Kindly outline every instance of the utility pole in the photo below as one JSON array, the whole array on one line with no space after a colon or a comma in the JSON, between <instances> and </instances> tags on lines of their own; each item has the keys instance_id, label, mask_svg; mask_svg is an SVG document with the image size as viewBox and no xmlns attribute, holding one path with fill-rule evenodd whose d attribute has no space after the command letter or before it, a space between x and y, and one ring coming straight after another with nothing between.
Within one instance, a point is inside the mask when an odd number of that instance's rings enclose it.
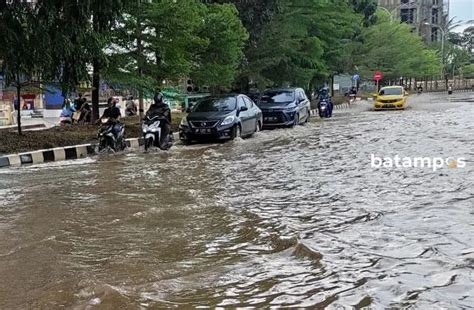
<instances>
[{"instance_id":1,"label":"utility pole","mask_svg":"<svg viewBox=\"0 0 474 310\"><path fill-rule=\"evenodd\" d=\"M141 0L136 0L138 1L137 20L137 27L136 31L137 41L137 56L138 74L140 78L143 76L143 68L142 59L141 61L143 47L142 44L141 36L142 32L141 21ZM144 115L144 106L143 89L140 85L138 90L139 96L139 118L140 122L142 122Z\"/></svg>"},{"instance_id":2,"label":"utility pole","mask_svg":"<svg viewBox=\"0 0 474 310\"><path fill-rule=\"evenodd\" d=\"M17 73L17 86L17 104L18 102L17 109L17 121L18 131L19 135L22 135L21 124L21 86L20 75L20 71L18 68Z\"/></svg>"}]
</instances>

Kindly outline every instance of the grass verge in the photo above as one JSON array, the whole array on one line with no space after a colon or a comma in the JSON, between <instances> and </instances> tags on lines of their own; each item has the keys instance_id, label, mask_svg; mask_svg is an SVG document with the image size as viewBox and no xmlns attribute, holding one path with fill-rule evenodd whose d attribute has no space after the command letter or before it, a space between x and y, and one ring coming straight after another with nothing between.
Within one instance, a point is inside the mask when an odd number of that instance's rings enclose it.
<instances>
[{"instance_id":1,"label":"grass verge","mask_svg":"<svg viewBox=\"0 0 474 310\"><path fill-rule=\"evenodd\" d=\"M74 125L63 127L54 127L46 130L32 131L25 131L21 136L14 130L0 132L0 154L11 154L45 149L83 144L93 143L97 142L97 138L98 126L92 125ZM122 119L126 129L125 132L126 138L134 138L141 137L142 133L138 117L130 117ZM172 123L173 131L177 131L180 122L185 113L172 113Z\"/></svg>"}]
</instances>

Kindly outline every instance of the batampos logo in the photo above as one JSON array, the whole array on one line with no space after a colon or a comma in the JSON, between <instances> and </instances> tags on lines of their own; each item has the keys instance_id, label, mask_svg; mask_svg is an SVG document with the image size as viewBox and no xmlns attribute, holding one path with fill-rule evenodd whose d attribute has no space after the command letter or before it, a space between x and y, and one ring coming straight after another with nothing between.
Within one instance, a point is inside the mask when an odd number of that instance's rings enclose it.
<instances>
[{"instance_id":1,"label":"batampos logo","mask_svg":"<svg viewBox=\"0 0 474 310\"><path fill-rule=\"evenodd\" d=\"M371 168L388 168L386 169L394 168L431 168L434 172L444 167L447 167L452 169L457 168L462 168L466 167L466 160L462 157L458 158L448 157L450 158L434 157L401 157L397 155L393 157L378 157L371 153Z\"/></svg>"}]
</instances>

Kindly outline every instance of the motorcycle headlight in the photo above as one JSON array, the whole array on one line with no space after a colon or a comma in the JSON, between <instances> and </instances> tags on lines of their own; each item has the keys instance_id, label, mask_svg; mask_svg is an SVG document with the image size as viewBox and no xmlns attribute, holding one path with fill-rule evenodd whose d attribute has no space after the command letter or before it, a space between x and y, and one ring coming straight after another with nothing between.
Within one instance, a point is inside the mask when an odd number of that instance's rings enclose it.
<instances>
[{"instance_id":1,"label":"motorcycle headlight","mask_svg":"<svg viewBox=\"0 0 474 310\"><path fill-rule=\"evenodd\" d=\"M183 117L181 121L180 125L184 126L188 126L189 123L188 122L186 117Z\"/></svg>"},{"instance_id":2,"label":"motorcycle headlight","mask_svg":"<svg viewBox=\"0 0 474 310\"><path fill-rule=\"evenodd\" d=\"M235 120L235 116L231 115L233 116L229 116L224 119L221 124L222 125L224 126L227 125L233 124Z\"/></svg>"}]
</instances>

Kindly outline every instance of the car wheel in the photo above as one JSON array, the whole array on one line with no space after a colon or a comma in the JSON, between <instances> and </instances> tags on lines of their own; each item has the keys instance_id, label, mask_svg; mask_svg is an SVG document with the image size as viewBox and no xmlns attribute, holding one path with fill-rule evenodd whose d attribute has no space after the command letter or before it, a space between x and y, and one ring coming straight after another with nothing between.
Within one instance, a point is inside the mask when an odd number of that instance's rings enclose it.
<instances>
[{"instance_id":1,"label":"car wheel","mask_svg":"<svg viewBox=\"0 0 474 310\"><path fill-rule=\"evenodd\" d=\"M262 128L260 121L258 120L257 119L255 132L260 132L261 130L261 126Z\"/></svg>"},{"instance_id":2,"label":"car wheel","mask_svg":"<svg viewBox=\"0 0 474 310\"><path fill-rule=\"evenodd\" d=\"M231 140L233 140L237 138L240 138L241 136L241 129L240 125L236 125L233 129L231 137Z\"/></svg>"},{"instance_id":3,"label":"car wheel","mask_svg":"<svg viewBox=\"0 0 474 310\"><path fill-rule=\"evenodd\" d=\"M294 120L292 125L290 126L293 127L294 127L298 125L299 123L300 116L299 113L296 113L294 117Z\"/></svg>"},{"instance_id":4,"label":"car wheel","mask_svg":"<svg viewBox=\"0 0 474 310\"><path fill-rule=\"evenodd\" d=\"M249 136L252 137L261 130L261 126L260 121L257 120L256 123L255 129L253 133Z\"/></svg>"},{"instance_id":5,"label":"car wheel","mask_svg":"<svg viewBox=\"0 0 474 310\"><path fill-rule=\"evenodd\" d=\"M309 121L310 117L310 110L307 110L307 116L304 123L307 123Z\"/></svg>"}]
</instances>

